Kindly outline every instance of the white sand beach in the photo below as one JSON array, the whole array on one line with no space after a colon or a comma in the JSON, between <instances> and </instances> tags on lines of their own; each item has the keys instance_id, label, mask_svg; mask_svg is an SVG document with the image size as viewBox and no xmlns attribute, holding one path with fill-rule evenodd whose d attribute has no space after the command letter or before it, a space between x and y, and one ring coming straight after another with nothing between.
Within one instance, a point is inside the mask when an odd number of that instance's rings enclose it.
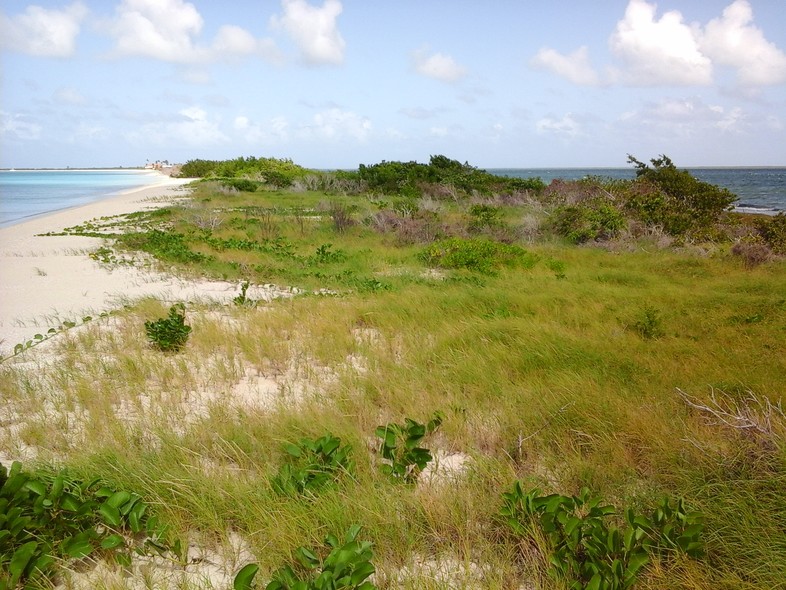
<instances>
[{"instance_id":1,"label":"white sand beach","mask_svg":"<svg viewBox=\"0 0 786 590\"><path fill-rule=\"evenodd\" d=\"M0 228L0 358L7 356L16 345L59 326L65 321L80 322L83 317L117 308L120 301L151 295L178 298L188 297L188 285L171 277L128 266L109 268L90 258L89 254L101 246L104 239L75 236L42 236L48 232L57 232L93 219L159 207L186 194L182 187L192 179L176 179L162 176L160 183L109 196L104 200L42 216L7 228ZM226 291L236 286L225 284L214 288Z\"/></svg>"}]
</instances>

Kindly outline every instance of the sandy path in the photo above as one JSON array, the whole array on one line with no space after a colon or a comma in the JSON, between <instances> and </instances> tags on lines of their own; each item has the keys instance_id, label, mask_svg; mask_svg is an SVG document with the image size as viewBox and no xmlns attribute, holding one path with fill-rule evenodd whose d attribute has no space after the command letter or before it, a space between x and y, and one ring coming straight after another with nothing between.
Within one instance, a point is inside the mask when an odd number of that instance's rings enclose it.
<instances>
[{"instance_id":1,"label":"sandy path","mask_svg":"<svg viewBox=\"0 0 786 590\"><path fill-rule=\"evenodd\" d=\"M213 290L221 297L237 286L226 283L204 286L130 267L103 268L87 254L103 244L103 239L74 236L39 236L47 232L56 232L92 219L143 210L163 205L161 201L145 202L156 197L182 197L184 193L180 187L189 180L166 178L156 185L139 188L92 203L40 217L6 228L0 228L0 359L12 351L15 345L33 337L37 333L45 334L49 328L60 326L64 320L77 321L83 317L118 307L120 301L150 295L176 299L187 299L197 295L210 296Z\"/></svg>"}]
</instances>

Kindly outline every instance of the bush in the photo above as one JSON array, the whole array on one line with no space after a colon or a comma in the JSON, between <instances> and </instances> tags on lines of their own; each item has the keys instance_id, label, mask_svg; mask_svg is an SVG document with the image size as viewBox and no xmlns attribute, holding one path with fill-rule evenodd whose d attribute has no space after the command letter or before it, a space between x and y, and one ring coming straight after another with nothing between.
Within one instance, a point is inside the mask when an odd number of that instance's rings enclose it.
<instances>
[{"instance_id":1,"label":"bush","mask_svg":"<svg viewBox=\"0 0 786 590\"><path fill-rule=\"evenodd\" d=\"M153 345L158 349L165 352L177 352L183 348L191 331L191 327L185 324L185 306L181 303L171 307L169 311L168 317L159 319L155 321L145 321L145 328L148 338Z\"/></svg>"},{"instance_id":2,"label":"bush","mask_svg":"<svg viewBox=\"0 0 786 590\"><path fill-rule=\"evenodd\" d=\"M626 208L633 216L649 225L660 225L668 233L675 236L691 234L703 237L710 233L713 227L719 220L722 213L729 210L738 197L728 190L696 179L687 170L679 170L666 155L651 160L652 168L629 154L628 161L636 166L636 180L627 196Z\"/></svg>"},{"instance_id":3,"label":"bush","mask_svg":"<svg viewBox=\"0 0 786 590\"><path fill-rule=\"evenodd\" d=\"M766 244L759 241L739 241L731 249L732 254L741 258L746 268L753 268L767 262L772 257L772 250Z\"/></svg>"},{"instance_id":4,"label":"bush","mask_svg":"<svg viewBox=\"0 0 786 590\"><path fill-rule=\"evenodd\" d=\"M465 269L488 274L492 273L501 266L514 267L531 267L538 261L536 257L517 245L504 244L481 238L468 239L456 238L450 238L433 243L420 254L421 259L428 264L450 269Z\"/></svg>"},{"instance_id":5,"label":"bush","mask_svg":"<svg viewBox=\"0 0 786 590\"><path fill-rule=\"evenodd\" d=\"M559 206L550 216L549 223L557 234L564 237L575 243L580 243L613 237L626 226L625 218L619 210L610 202L602 200L595 200L591 201L585 201L580 204Z\"/></svg>"},{"instance_id":6,"label":"bush","mask_svg":"<svg viewBox=\"0 0 786 590\"><path fill-rule=\"evenodd\" d=\"M770 217L760 216L756 221L756 226L759 233L766 244L774 253L781 254L786 254L786 215L782 212L774 216Z\"/></svg>"}]
</instances>

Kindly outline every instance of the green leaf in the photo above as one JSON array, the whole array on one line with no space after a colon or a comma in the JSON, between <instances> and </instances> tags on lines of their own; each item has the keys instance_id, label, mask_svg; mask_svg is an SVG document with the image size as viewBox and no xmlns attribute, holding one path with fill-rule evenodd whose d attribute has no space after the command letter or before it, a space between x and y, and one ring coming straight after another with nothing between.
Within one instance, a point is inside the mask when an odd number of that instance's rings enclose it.
<instances>
[{"instance_id":1,"label":"green leaf","mask_svg":"<svg viewBox=\"0 0 786 590\"><path fill-rule=\"evenodd\" d=\"M39 496L46 496L46 487L41 481L32 479L26 482L24 487Z\"/></svg>"},{"instance_id":2,"label":"green leaf","mask_svg":"<svg viewBox=\"0 0 786 590\"><path fill-rule=\"evenodd\" d=\"M93 551L93 547L89 540L85 534L79 534L68 541L63 545L62 549L65 554L72 558L79 559L88 555Z\"/></svg>"},{"instance_id":3,"label":"green leaf","mask_svg":"<svg viewBox=\"0 0 786 590\"><path fill-rule=\"evenodd\" d=\"M253 587L253 581L259 569L258 563L251 563L243 567L236 575L233 582L233 590L251 590Z\"/></svg>"},{"instance_id":4,"label":"green leaf","mask_svg":"<svg viewBox=\"0 0 786 590\"><path fill-rule=\"evenodd\" d=\"M107 524L113 527L118 527L121 523L121 516L118 508L107 503L105 503L98 507L98 510Z\"/></svg>"},{"instance_id":5,"label":"green leaf","mask_svg":"<svg viewBox=\"0 0 786 590\"><path fill-rule=\"evenodd\" d=\"M113 534L102 540L101 545L100 543L101 548L109 550L114 549L122 545L124 545L125 541L121 535L117 534Z\"/></svg>"},{"instance_id":6,"label":"green leaf","mask_svg":"<svg viewBox=\"0 0 786 590\"><path fill-rule=\"evenodd\" d=\"M13 554L10 561L8 570L11 575L11 587L14 587L24 574L26 569L32 558L38 548L38 541L29 541L17 549Z\"/></svg>"},{"instance_id":7,"label":"green leaf","mask_svg":"<svg viewBox=\"0 0 786 590\"><path fill-rule=\"evenodd\" d=\"M118 509L131 499L132 495L126 491L118 491L111 495L104 503Z\"/></svg>"},{"instance_id":8,"label":"green leaf","mask_svg":"<svg viewBox=\"0 0 786 590\"><path fill-rule=\"evenodd\" d=\"M297 445L291 444L286 444L285 447L285 451L292 456L297 458L301 457L302 453L301 449Z\"/></svg>"}]
</instances>

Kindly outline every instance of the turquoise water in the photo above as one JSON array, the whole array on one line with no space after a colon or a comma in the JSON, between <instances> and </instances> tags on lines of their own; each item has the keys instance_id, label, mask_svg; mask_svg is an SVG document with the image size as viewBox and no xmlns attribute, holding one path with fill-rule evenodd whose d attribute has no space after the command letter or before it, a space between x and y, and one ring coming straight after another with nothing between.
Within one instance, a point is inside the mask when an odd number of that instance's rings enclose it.
<instances>
[{"instance_id":1,"label":"turquoise water","mask_svg":"<svg viewBox=\"0 0 786 590\"><path fill-rule=\"evenodd\" d=\"M27 220L31 217L97 201L111 194L159 182L162 178L160 174L148 171L134 170L64 171L0 171L0 228Z\"/></svg>"},{"instance_id":2,"label":"turquoise water","mask_svg":"<svg viewBox=\"0 0 786 590\"><path fill-rule=\"evenodd\" d=\"M706 182L727 188L738 197L737 207L765 211L786 211L786 167L747 167L743 168L687 168L695 177ZM539 177L548 184L554 179L575 180L590 176L598 176L616 179L631 179L635 177L634 168L534 168L532 169L489 169L488 171L495 174L520 178Z\"/></svg>"}]
</instances>

